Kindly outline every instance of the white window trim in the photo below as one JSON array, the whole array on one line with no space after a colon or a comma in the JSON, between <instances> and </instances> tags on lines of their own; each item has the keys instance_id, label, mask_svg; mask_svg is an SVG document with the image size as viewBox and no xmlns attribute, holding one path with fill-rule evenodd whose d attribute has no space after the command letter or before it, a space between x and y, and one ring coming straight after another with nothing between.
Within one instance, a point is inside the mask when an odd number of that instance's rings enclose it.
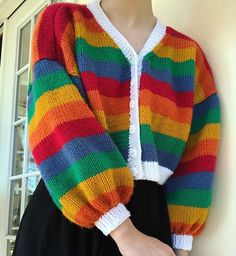
<instances>
[{"instance_id":1,"label":"white window trim","mask_svg":"<svg viewBox=\"0 0 236 256\"><path fill-rule=\"evenodd\" d=\"M5 102L3 101L4 95L4 87L3 85L7 82L4 78L4 69L6 69L6 65L5 56L6 52L7 42L11 38L8 38L8 19L4 19L3 31L4 37L3 36L2 53L2 62L0 70L0 133L0 140L5 142L7 141L8 146L6 147L0 144L0 155L7 157L7 162L1 171L0 188L0 216L1 214L0 223L0 255L6 256L7 250L7 244L8 240L14 240L15 237L7 234L8 232L9 211L10 195L10 187L11 181L22 177L22 191L21 214L20 218L22 218L23 213L24 209L25 191L25 184L26 180L25 177L35 176L40 175L40 172L28 173L23 174L16 176L11 176L12 164L13 159L12 159L14 132L13 126L22 122L27 118L18 121L14 121L14 117L16 104L16 97L17 75L25 70L30 66L28 64L20 70L16 71L18 62L19 48L19 32L22 27L31 19L33 22L34 17L41 8L48 4L52 3L52 0L44 0L39 3L35 5L31 12L16 24L17 28L17 32L16 41L17 46L14 53L16 58L14 60L15 70L11 85L14 93L11 96L11 122L6 124L3 119L3 113L1 113L4 109L2 105ZM2 129L3 125L11 127L10 138L6 138L4 134L3 135L4 130ZM25 143L24 159L26 159L28 151L28 145L29 144ZM25 161L23 169L26 170L27 166L27 161ZM31 32L33 29L33 23L31 23ZM31 51L29 55L31 55Z\"/></svg>"}]
</instances>

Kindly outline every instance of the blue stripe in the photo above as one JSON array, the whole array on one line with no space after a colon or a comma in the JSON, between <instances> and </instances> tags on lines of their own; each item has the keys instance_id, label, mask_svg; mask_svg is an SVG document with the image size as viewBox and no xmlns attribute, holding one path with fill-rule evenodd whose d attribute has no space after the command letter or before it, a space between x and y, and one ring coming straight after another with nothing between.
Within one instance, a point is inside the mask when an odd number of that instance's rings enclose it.
<instances>
[{"instance_id":1,"label":"blue stripe","mask_svg":"<svg viewBox=\"0 0 236 256\"><path fill-rule=\"evenodd\" d=\"M152 144L147 144L141 143L142 153L142 161L152 161L159 162L160 165L165 167L171 170L174 170L176 167L179 161L179 158L174 155L167 152L157 150L155 146Z\"/></svg>"},{"instance_id":2,"label":"blue stripe","mask_svg":"<svg viewBox=\"0 0 236 256\"><path fill-rule=\"evenodd\" d=\"M56 175L64 171L72 165L77 161L85 157L90 154L97 152L111 152L117 150L117 147L112 142L110 137L105 134L101 134L97 135L80 138L76 138L72 140L67 143L56 153L53 156L49 157L40 164L39 167L46 181L50 179Z\"/></svg>"},{"instance_id":3,"label":"blue stripe","mask_svg":"<svg viewBox=\"0 0 236 256\"><path fill-rule=\"evenodd\" d=\"M166 181L165 186L168 192L173 192L182 189L207 189L211 188L214 176L212 172L208 172L200 171L202 172L193 173L183 176L172 176Z\"/></svg>"},{"instance_id":4,"label":"blue stripe","mask_svg":"<svg viewBox=\"0 0 236 256\"><path fill-rule=\"evenodd\" d=\"M220 101L219 103L219 98L217 93L215 93L213 94L207 98L202 102L198 104L195 105L193 109L193 118L197 118L202 115L207 113L211 108L219 107Z\"/></svg>"},{"instance_id":5,"label":"blue stripe","mask_svg":"<svg viewBox=\"0 0 236 256\"><path fill-rule=\"evenodd\" d=\"M165 82L169 84L172 88L174 90L178 92L193 92L194 86L194 77L192 76L178 76L178 77L173 75L170 69L162 69L160 70L150 67L149 62L146 60L144 60L143 63L143 68L142 72L147 74L152 77L158 81Z\"/></svg>"},{"instance_id":6,"label":"blue stripe","mask_svg":"<svg viewBox=\"0 0 236 256\"><path fill-rule=\"evenodd\" d=\"M109 78L114 79L118 81L124 82L131 79L130 67L128 66L123 67L117 63L116 63L109 61L98 61L90 59L86 54L81 53L77 55L78 64L80 72L93 72L97 76Z\"/></svg>"}]
</instances>

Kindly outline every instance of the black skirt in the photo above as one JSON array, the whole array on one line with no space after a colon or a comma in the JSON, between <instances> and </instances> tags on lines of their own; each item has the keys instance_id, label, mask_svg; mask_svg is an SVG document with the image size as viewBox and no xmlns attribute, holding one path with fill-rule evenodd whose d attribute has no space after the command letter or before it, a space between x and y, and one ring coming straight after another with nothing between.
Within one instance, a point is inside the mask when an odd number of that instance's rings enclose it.
<instances>
[{"instance_id":1,"label":"black skirt","mask_svg":"<svg viewBox=\"0 0 236 256\"><path fill-rule=\"evenodd\" d=\"M13 254L13 256L87 256L121 256L117 245L110 235L106 236L95 226L91 229L81 228L64 217L51 198L43 180L41 179L28 204L23 215L16 238ZM157 238L172 247L169 216L168 215L167 204L164 192L164 188L156 182L147 180L135 180L134 192L129 202L126 206L131 213L131 220L136 228L146 234Z\"/></svg>"}]
</instances>

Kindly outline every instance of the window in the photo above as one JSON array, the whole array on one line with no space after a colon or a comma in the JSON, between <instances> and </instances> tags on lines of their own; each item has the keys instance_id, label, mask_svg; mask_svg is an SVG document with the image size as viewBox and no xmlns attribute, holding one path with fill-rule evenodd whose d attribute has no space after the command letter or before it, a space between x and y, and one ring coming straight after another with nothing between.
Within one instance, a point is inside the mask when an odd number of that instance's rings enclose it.
<instances>
[{"instance_id":1,"label":"window","mask_svg":"<svg viewBox=\"0 0 236 256\"><path fill-rule=\"evenodd\" d=\"M17 38L16 53L15 84L14 86L15 90L15 105L12 122L12 140L11 163L10 175L9 179L10 185L10 194L8 210L8 227L6 239L7 239L7 252L6 256L11 256L14 248L14 243L19 227L19 225L25 209L41 177L39 170L38 171L28 148L26 134L27 110L26 112L27 104L27 86L29 77L30 45L33 29L39 14L47 5L45 5L35 13L26 21L19 28L17 32L18 33Z\"/></svg>"}]
</instances>

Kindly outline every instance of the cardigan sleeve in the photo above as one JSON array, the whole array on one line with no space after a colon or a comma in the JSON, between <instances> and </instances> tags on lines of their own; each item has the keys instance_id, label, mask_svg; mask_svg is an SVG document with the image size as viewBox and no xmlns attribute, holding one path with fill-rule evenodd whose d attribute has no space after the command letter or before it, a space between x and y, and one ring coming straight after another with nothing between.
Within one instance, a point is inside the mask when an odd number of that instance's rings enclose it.
<instances>
[{"instance_id":1,"label":"cardigan sleeve","mask_svg":"<svg viewBox=\"0 0 236 256\"><path fill-rule=\"evenodd\" d=\"M27 104L28 142L31 153L53 201L65 217L82 228L91 228L96 225L106 236L131 215L125 205L129 200L133 192L134 183L132 174L129 169L126 162L118 148L107 132L106 128L91 109L81 88L82 82L74 54L74 26L69 22L72 17L68 9L69 5L61 3L48 5L40 14L34 29L31 46L31 57Z\"/></svg>"},{"instance_id":2,"label":"cardigan sleeve","mask_svg":"<svg viewBox=\"0 0 236 256\"><path fill-rule=\"evenodd\" d=\"M194 86L194 99L192 119L189 136L184 150L179 163L173 175L168 179L164 185L167 201L171 226L172 238L174 248L187 250L191 251L192 247L193 238L201 233L206 223L207 218L212 199L213 181L215 173L216 163L220 139L220 129L221 125L220 108L220 102L212 71L210 67L205 54L197 42L196 45L195 69Z\"/></svg>"}]
</instances>

